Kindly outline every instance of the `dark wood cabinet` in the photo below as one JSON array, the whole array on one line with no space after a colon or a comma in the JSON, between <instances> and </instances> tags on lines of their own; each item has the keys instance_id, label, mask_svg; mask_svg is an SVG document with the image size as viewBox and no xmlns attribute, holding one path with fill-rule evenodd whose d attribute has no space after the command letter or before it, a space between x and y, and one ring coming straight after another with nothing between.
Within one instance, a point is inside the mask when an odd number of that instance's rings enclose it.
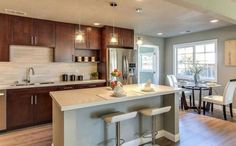
<instances>
[{"instance_id":1,"label":"dark wood cabinet","mask_svg":"<svg viewBox=\"0 0 236 146\"><path fill-rule=\"evenodd\" d=\"M95 83L91 84L82 84L78 85L78 88L81 89L86 88L90 88L103 87L107 84L105 83Z\"/></svg>"},{"instance_id":2,"label":"dark wood cabinet","mask_svg":"<svg viewBox=\"0 0 236 146\"><path fill-rule=\"evenodd\" d=\"M33 19L29 18L14 16L10 16L10 32L11 44L16 45L33 45L34 43L34 38L32 34L33 34Z\"/></svg>"},{"instance_id":3,"label":"dark wood cabinet","mask_svg":"<svg viewBox=\"0 0 236 146\"><path fill-rule=\"evenodd\" d=\"M10 130L40 124L47 123L52 121L52 99L49 93L52 91L69 90L77 89L88 88L100 87L105 86L105 83L96 83L92 84L81 84L57 86L47 87L31 88L17 89L13 89L7 90L7 130Z\"/></svg>"},{"instance_id":4,"label":"dark wood cabinet","mask_svg":"<svg viewBox=\"0 0 236 146\"><path fill-rule=\"evenodd\" d=\"M21 89L23 90L8 90L7 93L7 130L19 128L31 125L33 123L34 119L33 120L34 110L33 95L33 91L31 90L27 90Z\"/></svg>"},{"instance_id":5,"label":"dark wood cabinet","mask_svg":"<svg viewBox=\"0 0 236 146\"><path fill-rule=\"evenodd\" d=\"M84 38L84 41L81 42L77 40L75 40L75 48L80 49L90 49L97 50L101 49L101 29L96 27L86 26L80 26L80 30L84 35L83 34ZM79 30L79 26L76 26L76 34L74 35L78 34Z\"/></svg>"},{"instance_id":6,"label":"dark wood cabinet","mask_svg":"<svg viewBox=\"0 0 236 146\"><path fill-rule=\"evenodd\" d=\"M118 43L119 41L118 45L124 47L129 48L133 48L134 46L134 30L128 29L119 28L118 37L119 35Z\"/></svg>"},{"instance_id":7,"label":"dark wood cabinet","mask_svg":"<svg viewBox=\"0 0 236 146\"><path fill-rule=\"evenodd\" d=\"M39 20L35 19L34 22L34 44L39 46L54 47L55 47L55 23L51 21L41 20Z\"/></svg>"},{"instance_id":8,"label":"dark wood cabinet","mask_svg":"<svg viewBox=\"0 0 236 146\"><path fill-rule=\"evenodd\" d=\"M7 129L9 130L38 124L50 122L52 121L52 99L49 94L50 91L55 91L59 89L56 87L49 87L47 88L35 88L17 89L7 90Z\"/></svg>"},{"instance_id":9,"label":"dark wood cabinet","mask_svg":"<svg viewBox=\"0 0 236 146\"><path fill-rule=\"evenodd\" d=\"M8 33L9 27L9 22L8 20L9 16L4 14L0 14L0 61L9 61L9 37Z\"/></svg>"},{"instance_id":10,"label":"dark wood cabinet","mask_svg":"<svg viewBox=\"0 0 236 146\"><path fill-rule=\"evenodd\" d=\"M12 16L10 18L10 30L11 44L16 45L32 45L50 47L54 47L55 45L55 26L54 22L43 20L33 19L24 17Z\"/></svg>"},{"instance_id":11,"label":"dark wood cabinet","mask_svg":"<svg viewBox=\"0 0 236 146\"><path fill-rule=\"evenodd\" d=\"M55 56L55 61L58 62L72 62L73 60L74 48L75 34L75 30L74 25L63 23L56 23L56 39Z\"/></svg>"}]
</instances>

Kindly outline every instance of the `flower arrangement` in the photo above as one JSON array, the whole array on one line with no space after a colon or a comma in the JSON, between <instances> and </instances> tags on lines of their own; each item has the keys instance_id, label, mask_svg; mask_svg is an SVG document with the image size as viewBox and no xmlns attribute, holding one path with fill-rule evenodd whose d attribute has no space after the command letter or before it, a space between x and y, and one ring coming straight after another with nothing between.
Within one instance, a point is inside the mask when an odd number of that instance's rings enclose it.
<instances>
[{"instance_id":1,"label":"flower arrangement","mask_svg":"<svg viewBox=\"0 0 236 146\"><path fill-rule=\"evenodd\" d=\"M113 90L118 84L119 84L123 85L121 84L122 83L117 80L122 76L122 74L118 69L114 69L111 74L111 75L113 78L113 80L112 80L110 85Z\"/></svg>"},{"instance_id":2,"label":"flower arrangement","mask_svg":"<svg viewBox=\"0 0 236 146\"><path fill-rule=\"evenodd\" d=\"M113 69L115 70L111 73L112 77L121 77L122 73L117 69Z\"/></svg>"},{"instance_id":3,"label":"flower arrangement","mask_svg":"<svg viewBox=\"0 0 236 146\"><path fill-rule=\"evenodd\" d=\"M199 84L198 83L200 80L200 73L202 72L203 68L204 67L199 64L195 64L195 65L189 68L190 72L194 75L194 80L195 84Z\"/></svg>"}]
</instances>

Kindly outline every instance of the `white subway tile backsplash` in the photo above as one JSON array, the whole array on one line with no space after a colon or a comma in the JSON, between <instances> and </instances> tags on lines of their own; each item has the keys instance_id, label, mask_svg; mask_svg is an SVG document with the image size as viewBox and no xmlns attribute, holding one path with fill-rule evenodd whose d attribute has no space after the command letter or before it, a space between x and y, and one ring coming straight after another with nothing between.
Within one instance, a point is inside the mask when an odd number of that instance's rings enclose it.
<instances>
[{"instance_id":1,"label":"white subway tile backsplash","mask_svg":"<svg viewBox=\"0 0 236 146\"><path fill-rule=\"evenodd\" d=\"M25 63L5 62L0 62L0 84L11 84L15 82L16 81L22 81L25 77L26 71L29 67L33 67L35 71L35 75L31 77L32 81L38 82L49 81L60 81L61 79L61 75L64 73L70 74L83 75L85 80L90 78L90 73L93 72L97 71L97 64L93 63Z\"/></svg>"}]
</instances>

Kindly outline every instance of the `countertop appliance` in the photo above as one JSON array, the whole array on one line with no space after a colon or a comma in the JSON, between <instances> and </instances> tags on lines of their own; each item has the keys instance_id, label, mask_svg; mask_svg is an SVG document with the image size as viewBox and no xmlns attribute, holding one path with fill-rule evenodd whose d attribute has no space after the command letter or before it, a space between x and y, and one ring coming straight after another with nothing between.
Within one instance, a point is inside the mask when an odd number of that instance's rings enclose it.
<instances>
[{"instance_id":1,"label":"countertop appliance","mask_svg":"<svg viewBox=\"0 0 236 146\"><path fill-rule=\"evenodd\" d=\"M108 66L108 70L107 81L111 81L113 79L110 73L115 69L117 69L121 71L122 72L122 76L121 80L123 84L136 84L137 82L137 67L136 69L137 63L137 51L132 49L116 48L109 48L108 51L108 62L107 60Z\"/></svg>"},{"instance_id":2,"label":"countertop appliance","mask_svg":"<svg viewBox=\"0 0 236 146\"><path fill-rule=\"evenodd\" d=\"M0 132L2 130L6 130L6 91L4 90L0 90Z\"/></svg>"}]
</instances>

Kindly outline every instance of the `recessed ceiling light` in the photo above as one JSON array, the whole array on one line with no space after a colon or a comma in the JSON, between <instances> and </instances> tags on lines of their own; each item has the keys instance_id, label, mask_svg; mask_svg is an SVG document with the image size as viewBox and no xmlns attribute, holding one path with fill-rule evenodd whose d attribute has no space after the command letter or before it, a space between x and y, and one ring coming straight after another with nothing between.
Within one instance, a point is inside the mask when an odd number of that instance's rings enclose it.
<instances>
[{"instance_id":1,"label":"recessed ceiling light","mask_svg":"<svg viewBox=\"0 0 236 146\"><path fill-rule=\"evenodd\" d=\"M159 35L160 36L164 34L162 33L157 33L157 35Z\"/></svg>"},{"instance_id":2,"label":"recessed ceiling light","mask_svg":"<svg viewBox=\"0 0 236 146\"><path fill-rule=\"evenodd\" d=\"M138 13L142 13L143 11L143 9L141 8L136 8L136 12Z\"/></svg>"},{"instance_id":3,"label":"recessed ceiling light","mask_svg":"<svg viewBox=\"0 0 236 146\"><path fill-rule=\"evenodd\" d=\"M93 24L93 25L98 26L100 25L100 23L96 22L94 23Z\"/></svg>"},{"instance_id":4,"label":"recessed ceiling light","mask_svg":"<svg viewBox=\"0 0 236 146\"><path fill-rule=\"evenodd\" d=\"M216 23L220 21L218 19L214 19L209 21L212 23Z\"/></svg>"}]
</instances>

